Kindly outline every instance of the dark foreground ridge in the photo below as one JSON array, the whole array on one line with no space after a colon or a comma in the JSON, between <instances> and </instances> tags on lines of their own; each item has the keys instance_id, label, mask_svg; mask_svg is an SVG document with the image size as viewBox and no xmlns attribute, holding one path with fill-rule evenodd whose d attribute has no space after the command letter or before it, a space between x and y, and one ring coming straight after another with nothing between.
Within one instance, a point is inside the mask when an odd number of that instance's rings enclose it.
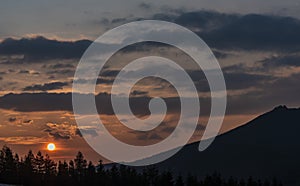
<instances>
[{"instance_id":1,"label":"dark foreground ridge","mask_svg":"<svg viewBox=\"0 0 300 186\"><path fill-rule=\"evenodd\" d=\"M295 108L291 109L284 106L278 106L271 111L264 114L244 125L219 136L216 139L210 147L203 152L198 152L198 142L187 145L178 153L169 159L157 165L162 170L170 170L175 173L182 175L187 174L192 174L203 178L206 174L211 174L216 171L227 178L231 176L242 178L246 178L252 176L257 179L270 179L275 177L283 181L284 185L299 185L300 183L300 129L300 109Z\"/></svg>"}]
</instances>

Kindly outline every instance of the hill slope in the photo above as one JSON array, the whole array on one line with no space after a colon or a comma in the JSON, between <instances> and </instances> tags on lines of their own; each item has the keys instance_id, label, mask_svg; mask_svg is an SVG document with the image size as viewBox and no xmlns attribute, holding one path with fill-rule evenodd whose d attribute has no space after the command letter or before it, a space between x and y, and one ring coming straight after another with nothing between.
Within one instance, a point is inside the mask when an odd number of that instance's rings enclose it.
<instances>
[{"instance_id":1,"label":"hill slope","mask_svg":"<svg viewBox=\"0 0 300 186\"><path fill-rule=\"evenodd\" d=\"M256 178L269 179L275 177L281 180L287 185L300 184L300 109L289 109L284 106L279 106L273 110L260 116L248 123L229 132L217 137L213 144L209 148L203 152L198 152L198 143L189 144L185 147L173 157L157 165L159 169L164 170L168 169L183 175L189 173L200 176L204 176L212 173L216 171L227 177L231 176L248 178L250 175Z\"/></svg>"}]
</instances>

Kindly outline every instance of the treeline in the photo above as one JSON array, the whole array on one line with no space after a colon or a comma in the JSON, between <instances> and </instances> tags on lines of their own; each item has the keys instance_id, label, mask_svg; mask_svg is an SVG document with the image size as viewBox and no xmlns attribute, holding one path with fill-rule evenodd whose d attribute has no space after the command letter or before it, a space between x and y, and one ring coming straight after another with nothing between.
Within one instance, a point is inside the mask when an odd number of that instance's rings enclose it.
<instances>
[{"instance_id":1,"label":"treeline","mask_svg":"<svg viewBox=\"0 0 300 186\"><path fill-rule=\"evenodd\" d=\"M96 166L91 162L86 160L81 152L78 152L74 160L59 162L57 163L50 159L49 155L43 155L40 151L35 155L30 151L24 157L20 158L18 154L14 154L10 148L5 145L0 151L0 183L14 184L18 185L43 186L53 185L74 186L91 186L95 185L100 186L277 186L282 185L275 180L269 181L261 181L250 178L246 180L240 180L232 178L224 179L218 174L207 176L203 180L198 180L197 177L190 175L185 178L179 176L175 176L170 172L159 172L154 166L148 166L141 171L137 171L131 167L120 165L114 165L109 168L105 168L101 160Z\"/></svg>"}]
</instances>

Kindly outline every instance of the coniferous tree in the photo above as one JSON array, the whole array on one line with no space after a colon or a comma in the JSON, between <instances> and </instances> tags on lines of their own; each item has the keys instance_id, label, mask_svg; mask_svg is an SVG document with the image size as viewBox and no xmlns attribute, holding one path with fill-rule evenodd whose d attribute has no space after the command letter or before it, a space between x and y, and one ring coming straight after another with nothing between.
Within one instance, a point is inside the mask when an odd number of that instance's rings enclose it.
<instances>
[{"instance_id":1,"label":"coniferous tree","mask_svg":"<svg viewBox=\"0 0 300 186\"><path fill-rule=\"evenodd\" d=\"M63 162L59 161L58 164L58 174L56 175L60 176L64 176L63 177L69 176L69 167L66 161Z\"/></svg>"},{"instance_id":2,"label":"coniferous tree","mask_svg":"<svg viewBox=\"0 0 300 186\"><path fill-rule=\"evenodd\" d=\"M5 146L3 146L0 157L1 157L2 174L1 175L3 176L3 180L7 183L15 183L15 179L17 170L17 166L15 162L14 156L12 151L9 147Z\"/></svg>"},{"instance_id":3,"label":"coniferous tree","mask_svg":"<svg viewBox=\"0 0 300 186\"><path fill-rule=\"evenodd\" d=\"M25 184L23 185L32 185L33 183L34 167L34 155L31 150L30 150L27 155L26 155L24 160L22 164L21 163L22 168L21 172L22 174L21 179L24 181L21 181Z\"/></svg>"},{"instance_id":4,"label":"coniferous tree","mask_svg":"<svg viewBox=\"0 0 300 186\"><path fill-rule=\"evenodd\" d=\"M41 175L45 174L45 164L44 157L40 151L39 150L36 156L35 155L34 164L35 162L34 168L34 172Z\"/></svg>"},{"instance_id":5,"label":"coniferous tree","mask_svg":"<svg viewBox=\"0 0 300 186\"><path fill-rule=\"evenodd\" d=\"M82 178L80 177L84 176L84 173L87 166L87 162L84 158L83 154L79 151L77 154L75 160L74 158L75 166L75 173L77 174L78 178Z\"/></svg>"},{"instance_id":6,"label":"coniferous tree","mask_svg":"<svg viewBox=\"0 0 300 186\"><path fill-rule=\"evenodd\" d=\"M118 167L114 164L111 169L110 172L110 181L111 185L116 186L120 185L119 184L119 180L120 176L119 172Z\"/></svg>"},{"instance_id":7,"label":"coniferous tree","mask_svg":"<svg viewBox=\"0 0 300 186\"><path fill-rule=\"evenodd\" d=\"M187 177L186 182L186 186L197 186L198 185L198 181L196 177L192 175L189 174Z\"/></svg>"},{"instance_id":8,"label":"coniferous tree","mask_svg":"<svg viewBox=\"0 0 300 186\"><path fill-rule=\"evenodd\" d=\"M45 155L45 161L44 159L45 163L45 175L47 176L51 176L56 175L56 166L57 166L55 162L52 160L48 154Z\"/></svg>"},{"instance_id":9,"label":"coniferous tree","mask_svg":"<svg viewBox=\"0 0 300 186\"><path fill-rule=\"evenodd\" d=\"M173 186L174 184L173 177L171 173L172 172L166 171L168 172L163 172L160 176L160 178L158 184L158 185L165 186Z\"/></svg>"},{"instance_id":10,"label":"coniferous tree","mask_svg":"<svg viewBox=\"0 0 300 186\"><path fill-rule=\"evenodd\" d=\"M243 179L239 180L235 178L231 177L228 179L222 179L221 175L216 173L207 176L199 182L196 176L188 175L186 178L186 182L184 183L182 176L174 177L172 173L168 171L164 172L160 172L153 166L146 166L142 172L138 172L137 169L122 165L113 164L110 168L103 165L102 161L95 167L91 161L88 164L81 152L76 155L75 159L70 161L69 164L65 161L63 162L59 161L58 165L46 154L44 157L40 151L34 156L31 150L24 158L19 158L18 154L14 154L11 149L5 146L0 151L0 183L3 183L36 186L45 185L43 186L61 185L68 186L93 185L116 186L120 185L125 186L178 186L239 186L281 186L282 184L274 178L272 182L266 181L263 183L259 180L255 180L250 176L246 183Z\"/></svg>"},{"instance_id":11,"label":"coniferous tree","mask_svg":"<svg viewBox=\"0 0 300 186\"><path fill-rule=\"evenodd\" d=\"M184 183L181 175L179 175L176 180L175 182L175 186L184 186Z\"/></svg>"},{"instance_id":12,"label":"coniferous tree","mask_svg":"<svg viewBox=\"0 0 300 186\"><path fill-rule=\"evenodd\" d=\"M95 167L91 161L89 161L86 171L86 174L84 175L86 179L85 180L85 184L88 185L92 185L94 183L95 171Z\"/></svg>"},{"instance_id":13,"label":"coniferous tree","mask_svg":"<svg viewBox=\"0 0 300 186\"><path fill-rule=\"evenodd\" d=\"M75 167L74 162L75 161L71 160L69 162L69 175L73 178L75 178Z\"/></svg>"},{"instance_id":14,"label":"coniferous tree","mask_svg":"<svg viewBox=\"0 0 300 186\"><path fill-rule=\"evenodd\" d=\"M96 170L96 181L98 185L105 185L105 184L107 180L106 174L104 168L103 161L101 160L99 160Z\"/></svg>"}]
</instances>

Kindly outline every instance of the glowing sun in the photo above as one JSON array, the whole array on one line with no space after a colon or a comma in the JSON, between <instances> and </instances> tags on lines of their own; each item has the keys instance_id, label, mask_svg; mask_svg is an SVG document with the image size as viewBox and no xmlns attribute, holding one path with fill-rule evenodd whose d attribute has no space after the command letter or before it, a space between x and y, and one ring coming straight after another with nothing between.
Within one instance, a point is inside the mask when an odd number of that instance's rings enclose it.
<instances>
[{"instance_id":1,"label":"glowing sun","mask_svg":"<svg viewBox=\"0 0 300 186\"><path fill-rule=\"evenodd\" d=\"M47 149L50 151L54 151L56 148L55 144L54 143L50 143L47 145Z\"/></svg>"}]
</instances>

